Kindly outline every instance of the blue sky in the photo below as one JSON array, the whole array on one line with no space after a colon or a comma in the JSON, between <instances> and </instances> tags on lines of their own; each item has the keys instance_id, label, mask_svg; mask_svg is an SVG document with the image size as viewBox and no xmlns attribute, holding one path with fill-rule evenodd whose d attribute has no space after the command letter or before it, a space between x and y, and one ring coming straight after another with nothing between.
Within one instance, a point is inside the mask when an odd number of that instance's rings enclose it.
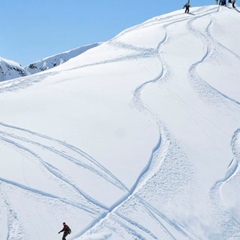
<instances>
[{"instance_id":1,"label":"blue sky","mask_svg":"<svg viewBox=\"0 0 240 240\"><path fill-rule=\"evenodd\" d=\"M6 58L18 62L24 66L33 62L49 56L89 44L109 40L120 32L153 17L182 8L186 0L172 0L168 1L158 0L80 0L54 0L44 1L40 0L28 1L10 0L12 1L2 0L0 10L0 57ZM191 1L191 6L198 6L214 4L216 1L205 0Z\"/></svg>"}]
</instances>

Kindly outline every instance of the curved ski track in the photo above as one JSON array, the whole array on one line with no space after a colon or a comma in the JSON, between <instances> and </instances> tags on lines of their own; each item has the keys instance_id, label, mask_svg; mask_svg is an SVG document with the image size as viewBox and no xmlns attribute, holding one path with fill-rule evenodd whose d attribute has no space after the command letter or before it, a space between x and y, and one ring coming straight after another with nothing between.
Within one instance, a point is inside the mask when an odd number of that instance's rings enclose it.
<instances>
[{"instance_id":1,"label":"curved ski track","mask_svg":"<svg viewBox=\"0 0 240 240\"><path fill-rule=\"evenodd\" d=\"M157 57L161 66L161 70L155 78L144 83L137 87L133 94L133 102L136 109L154 119L159 128L159 141L153 149L152 154L146 167L139 176L134 186L130 191L128 195L118 202L110 211L106 218L106 222L110 220L122 227L129 235L137 239L159 239L159 236L139 223L121 213L121 207L125 204L131 205L133 197L135 202L139 202L148 214L159 227L161 229L165 239L180 239L177 237L181 236L181 239L193 239L191 240L199 239L199 237L194 235L194 233L170 219L158 210L153 207L150 203L145 201L142 197L138 196L138 191L143 185L147 185L148 180L152 178L158 171L167 154L169 146L173 140L164 125L155 113L147 106L142 102L141 94L145 87L156 82L164 84L168 80L171 75L171 70L161 54L161 50L168 41L168 27L178 22L186 22L189 28L195 33L191 25L193 21L204 16L209 15L219 10L219 7L215 7L210 10L206 11L204 7L194 12L194 16L186 17L181 14L177 15L178 19L170 17L162 18L151 20L139 26L131 28L115 37L110 43L112 45L134 51L142 51L142 53L131 55L131 57L125 57L129 60L137 57L156 56L156 52L158 53ZM153 25L159 25L165 30L165 35L159 43L156 50L152 49L142 49L117 41L121 36L131 31L141 28L146 28ZM85 232L95 227L100 229L105 228L102 219L83 231L78 236L83 236ZM202 62L207 58L208 54L205 55L199 62L190 67L191 74L196 78L197 74L195 70L196 66ZM123 59L114 59L114 61L120 61ZM151 54L146 54L147 52Z\"/></svg>"}]
</instances>

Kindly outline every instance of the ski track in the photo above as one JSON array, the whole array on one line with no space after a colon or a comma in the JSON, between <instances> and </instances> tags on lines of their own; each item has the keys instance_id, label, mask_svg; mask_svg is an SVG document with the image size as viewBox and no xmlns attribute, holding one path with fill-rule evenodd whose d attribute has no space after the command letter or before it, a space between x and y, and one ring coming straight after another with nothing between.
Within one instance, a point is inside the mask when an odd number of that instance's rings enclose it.
<instances>
[{"instance_id":1,"label":"ski track","mask_svg":"<svg viewBox=\"0 0 240 240\"><path fill-rule=\"evenodd\" d=\"M240 102L232 98L221 92L212 86L199 76L197 72L197 67L202 63L206 61L213 61L218 54L219 49L226 52L234 57L236 61L240 61L240 57L235 53L231 51L231 50L214 39L211 32L211 26L213 25L213 21L211 18L206 28L204 34L200 31L193 27L193 24L196 19L192 19L194 20L189 21L188 26L189 30L193 32L194 35L199 37L205 43L206 49L205 55L197 62L192 65L189 70L190 76L189 78L192 80L192 84L194 88L199 94L202 98L203 101L208 100L217 101L225 104L229 102L233 103L237 108L240 104ZM224 216L228 218L232 222L233 228L232 232L227 233L223 233L223 236L228 237L234 235L240 231L240 223L234 216L231 212L231 210L227 209L221 201L221 189L223 185L232 179L239 171L239 159L235 155L229 166L229 168L224 178L217 181L212 187L209 193L212 203L219 214L219 217ZM232 148L239 132L238 129L234 134L232 141ZM225 228L226 232L228 231L227 225ZM239 233L237 237L240 237Z\"/></svg>"},{"instance_id":2,"label":"ski track","mask_svg":"<svg viewBox=\"0 0 240 240\"><path fill-rule=\"evenodd\" d=\"M114 186L124 191L128 191L126 187L111 173L105 168L95 160L85 153L76 147L61 141L39 134L32 132L31 131L2 123L0 123L1 128L3 128L3 131L0 131L0 141L2 141L21 151L31 155L37 160L43 170L54 177L60 182L64 182L71 188L84 198L86 199L87 205L80 202L72 202L64 198L57 196L41 191L37 189L30 188L26 186L10 180L0 178L0 181L12 186L17 187L35 194L40 195L46 198L58 199L62 203L78 208L95 215L96 216L101 216L102 212L106 212L108 208L89 196L70 181L67 176L58 169L44 161L36 151L33 151L31 147L27 147L18 142L20 141L24 144L31 144L37 146L41 149L47 150L52 152L65 159L71 161L77 165L84 168L89 171L101 177L110 183ZM44 139L50 140L53 144L58 143L62 149L67 148L75 153L77 153L82 157L86 158L94 167L81 163L79 160L72 157L65 153L66 152L62 153L61 150L57 150L53 147L48 146L41 143L41 140L46 140ZM31 140L31 134L38 138L40 140L36 141ZM20 135L13 134L12 131L18 131ZM30 138L26 138L26 133L30 134ZM20 136L24 133L24 137Z\"/></svg>"},{"instance_id":3,"label":"ski track","mask_svg":"<svg viewBox=\"0 0 240 240\"><path fill-rule=\"evenodd\" d=\"M160 20L152 20L156 23L148 22L137 27L134 27L122 33L113 39L110 44L121 48L133 51L141 51L142 53L131 55L135 57L139 55L142 57L149 56L154 57L158 52L157 56L161 65L161 70L159 74L153 79L147 81L136 88L133 94L133 101L135 108L141 112L151 116L152 119L154 119L159 129L159 138L158 142L152 151L152 154L145 168L139 176L130 192L125 197L115 204L111 210L104 217L111 217L118 209L134 195L135 196L140 183L145 182L152 177L161 165L164 158L159 162L156 163L156 158L162 150L162 137L164 137L164 141L168 142L169 140L165 136L168 135L167 131L163 124L158 117L148 108L150 107L144 105L141 98L141 94L145 87L150 84L157 82L166 82L170 75L169 68L161 55L160 51L161 47L167 43L168 37L167 27L178 22L186 21L186 17L182 17L179 19L172 19L168 17L165 19L165 24L161 26L164 30L165 34L163 38L159 43L156 50L152 49L147 49L135 47L119 41L117 39L123 35L138 28L148 27L149 25L158 24ZM168 233L170 239L176 239L167 229L162 222L166 222L177 230L177 232L188 239L198 239L194 234L189 232L178 226L166 217L155 210L155 214L159 216L162 220L158 222L162 227L166 233ZM134 234L137 239L146 239L136 231L129 227L129 222L133 225L139 230L143 231L147 233L155 239L153 236L156 236L148 229L143 229L141 225L140 225L128 218L127 223L128 221L127 227L125 224L123 227L130 235ZM216 8L216 7L206 12L204 7L199 10L195 12L197 13L203 11L204 14L193 18L199 18L208 14L211 14ZM88 228L81 232L77 237L83 236L86 232L93 228L104 219L98 219L100 220L95 222L97 223L92 225ZM145 203L144 203L146 209L154 209ZM127 220L123 215L121 218L125 221ZM114 220L119 224L121 224L120 220ZM158 166L157 170L152 166ZM147 52L153 54L144 54ZM187 21L191 20L190 16ZM118 214L119 218L122 215ZM179 16L183 16L180 13ZM113 62L110 59L109 62ZM115 40L116 42L112 42Z\"/></svg>"},{"instance_id":4,"label":"ski track","mask_svg":"<svg viewBox=\"0 0 240 240\"><path fill-rule=\"evenodd\" d=\"M7 196L4 194L3 189L3 184L0 179L0 194L1 198L5 205L8 213L7 216L8 229L7 236L7 240L10 240L17 237L16 235L21 239L25 239L27 235L26 234L21 224L21 222L18 217L18 215L10 205L10 201L8 201ZM17 233L16 233L16 229L19 229Z\"/></svg>"},{"instance_id":5,"label":"ski track","mask_svg":"<svg viewBox=\"0 0 240 240\"><path fill-rule=\"evenodd\" d=\"M233 158L230 164L229 163L229 168L224 178L221 179L216 182L212 187L210 191L210 194L214 207L220 211L217 212L221 212L222 215L228 216L229 221L231 221L233 226L234 226L235 231L232 233L231 237L235 237L240 238L240 221L234 216L234 212L227 206L226 207L222 201L221 192L222 187L233 179L235 178L239 178L240 168L239 170L240 156L240 147L239 143L240 137L240 129L237 129L234 134L232 138L231 145L233 154ZM225 228L226 232L227 230L227 225ZM236 237L236 232L238 232L237 236ZM220 207L219 204L219 199L220 201Z\"/></svg>"},{"instance_id":6,"label":"ski track","mask_svg":"<svg viewBox=\"0 0 240 240\"><path fill-rule=\"evenodd\" d=\"M124 191L128 191L127 187L120 182L116 177L105 168L102 166L95 160L89 156L85 153L77 151L80 153L81 157L82 156L88 160L91 162L89 163L94 163L97 167L95 168L92 166L84 163L74 157L72 157L68 154L66 154L66 153L44 144L42 144L39 142L33 141L29 139L22 137L17 136L11 133L7 133L2 131L0 131L0 135L1 134L10 138L21 140L21 141L35 145L41 148L54 153L58 156L64 158L62 159L68 160L72 162L78 166L85 168L85 169L90 171L103 178L111 183L115 186ZM65 144L67 143L62 143L63 147L67 146L71 151L76 151L77 149L72 146ZM42 136L41 137L52 141L52 142L56 140L48 138L43 136ZM39 133L38 136L40 136Z\"/></svg>"},{"instance_id":7,"label":"ski track","mask_svg":"<svg viewBox=\"0 0 240 240\"><path fill-rule=\"evenodd\" d=\"M199 90L199 83L209 90L218 98L226 99L240 106L239 102L232 99L215 89L207 83L197 74L197 68L203 61L207 61L214 52L214 44L218 44L223 49L234 55L239 62L240 57L219 43L215 43L211 34L210 29L212 21L209 22L205 33L199 33L193 26L193 22L199 18L215 12L219 11L219 7L214 7L207 11L204 6L188 16L181 14L149 20L141 25L131 28L123 32L108 42L108 44L118 48L130 50L134 53L112 59L108 59L98 62L84 65L66 70L65 71L122 61L133 60L140 58L147 58L157 56L162 69L156 77L142 84L136 88L133 94L133 101L135 108L155 121L159 129L159 140L153 148L149 161L136 180L135 184L129 189L108 170L92 157L80 149L65 142L34 132L4 123L0 123L0 140L33 156L41 165L43 169L61 181L63 181L85 198L91 204L87 205L71 202L48 193L33 189L7 179L0 178L0 183L9 184L38 195L48 198L55 198L64 203L91 212L97 216L95 220L86 228L74 237L74 239L83 235L105 219L109 218L124 228L131 236L144 240L150 240L144 236L147 235L153 239L158 239L158 237L148 229L137 222L121 214L117 211L125 202L130 201L132 196L135 196L145 208L154 221L158 224L169 237L169 239L177 240L177 238L168 230L169 226L175 229L179 234L187 239L199 239L192 233L183 227L178 225L143 199L137 196L138 188L143 184L147 184L148 179L152 177L161 166L161 162L164 161L164 156L157 161L157 157L163 155L163 151L167 149L169 140L167 130L156 114L151 111L149 107L144 104L142 100L141 95L147 85L158 82L165 83L171 74L171 71L161 54L161 48L166 44L169 38L167 28L172 25L178 22L186 21L189 29L209 46L206 51L205 55L197 62L190 66L189 71L190 79L192 79L194 88ZM109 209L90 197L75 185L58 169L44 161L36 152L25 146L23 144L33 145L53 153L62 158L75 164L80 167L97 175L125 192L125 195ZM117 40L122 36L137 29L142 29L154 25L161 26L166 33L159 43L156 49L150 48L139 48ZM36 76L33 81L26 78L22 78L18 80L3 82L0 85L0 94L9 91L16 91L20 88L26 88L42 80L47 76L58 73L57 72L43 74ZM234 176L238 168L239 157L233 160L228 173L225 178L216 183L212 189L212 198L214 199L218 193L220 186ZM65 148L80 155L91 163L87 164L69 154L63 152L61 148ZM59 145L60 150L40 142L46 140ZM13 209L8 206L7 200L3 197L5 204L16 220L18 221L17 216ZM103 210L102 214L90 207L94 205ZM13 220L9 220L9 227L14 224ZM38 137L37 141L32 140L31 136ZM235 134L235 138L240 131L239 129ZM3 195L2 188L0 188L2 197ZM16 130L18 134L14 133L11 132ZM29 135L28 139L25 135Z\"/></svg>"},{"instance_id":8,"label":"ski track","mask_svg":"<svg viewBox=\"0 0 240 240\"><path fill-rule=\"evenodd\" d=\"M228 100L234 103L239 106L240 102L224 94L212 86L199 76L197 72L197 67L201 64L206 61L210 61L212 57L218 55L218 53L216 49L222 49L222 50L227 52L232 55L238 61L240 61L240 56L233 52L231 50L215 40L212 35L210 29L213 22L211 18L210 21L207 27L206 28L204 33L202 33L198 30L196 30L193 26L193 22L197 19L192 19L194 20L189 21L188 26L189 30L193 32L194 35L199 37L204 42L207 47L205 55L197 62L193 64L192 65L189 70L190 76L191 79L194 87L199 93L201 97L202 95L203 100L206 99L210 100L210 99L214 100L214 103L217 99L220 102L225 103L227 99ZM218 8L216 12L218 12L220 8Z\"/></svg>"},{"instance_id":9,"label":"ski track","mask_svg":"<svg viewBox=\"0 0 240 240\"><path fill-rule=\"evenodd\" d=\"M25 147L24 146L13 141L5 138L4 137L0 137L0 140L12 145L15 147L16 147L22 151L24 151L30 154L31 155L40 162L40 163L44 170L45 169L50 173L62 181L66 182L68 185L72 187L82 196L89 202L90 202L95 205L96 205L101 208L107 210L107 208L99 203L95 200L92 199L92 198L82 191L75 185L70 182L67 177L65 177L63 173L60 173L60 171L54 168L50 165L48 164L40 157L34 152L30 149ZM47 193L44 194L47 195Z\"/></svg>"}]
</instances>

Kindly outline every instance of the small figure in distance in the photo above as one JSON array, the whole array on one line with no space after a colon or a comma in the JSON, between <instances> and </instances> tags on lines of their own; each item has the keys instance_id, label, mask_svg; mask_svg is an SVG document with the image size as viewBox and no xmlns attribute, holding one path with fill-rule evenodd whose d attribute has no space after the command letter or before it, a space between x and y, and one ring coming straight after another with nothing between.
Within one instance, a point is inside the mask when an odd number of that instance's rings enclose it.
<instances>
[{"instance_id":1,"label":"small figure in distance","mask_svg":"<svg viewBox=\"0 0 240 240\"><path fill-rule=\"evenodd\" d=\"M220 0L219 3L220 6L226 6L226 0Z\"/></svg>"},{"instance_id":2,"label":"small figure in distance","mask_svg":"<svg viewBox=\"0 0 240 240\"><path fill-rule=\"evenodd\" d=\"M190 0L188 0L188 2L182 7L185 8L185 13L189 13L190 5Z\"/></svg>"},{"instance_id":3,"label":"small figure in distance","mask_svg":"<svg viewBox=\"0 0 240 240\"><path fill-rule=\"evenodd\" d=\"M64 222L63 223L63 229L57 233L60 234L62 231L63 233L63 235L62 240L66 240L66 236L71 233L71 230L69 226Z\"/></svg>"},{"instance_id":4,"label":"small figure in distance","mask_svg":"<svg viewBox=\"0 0 240 240\"><path fill-rule=\"evenodd\" d=\"M235 6L236 0L232 0L232 7L235 8Z\"/></svg>"}]
</instances>

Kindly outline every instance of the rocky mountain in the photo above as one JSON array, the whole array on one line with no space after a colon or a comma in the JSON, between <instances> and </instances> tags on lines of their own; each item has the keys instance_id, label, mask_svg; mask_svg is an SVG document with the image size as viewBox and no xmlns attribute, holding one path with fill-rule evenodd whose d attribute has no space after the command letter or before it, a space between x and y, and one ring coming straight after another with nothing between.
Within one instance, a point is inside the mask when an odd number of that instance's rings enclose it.
<instances>
[{"instance_id":1,"label":"rocky mountain","mask_svg":"<svg viewBox=\"0 0 240 240\"><path fill-rule=\"evenodd\" d=\"M24 68L25 70L29 75L44 71L55 67L62 64L67 61L85 52L90 49L100 45L100 43L96 43L92 44L84 46L68 51L58 54L48 57L38 61L34 62L30 64Z\"/></svg>"},{"instance_id":2,"label":"rocky mountain","mask_svg":"<svg viewBox=\"0 0 240 240\"><path fill-rule=\"evenodd\" d=\"M96 43L84 46L68 51L48 57L45 58L41 60L31 63L23 68L19 63L9 60L0 57L0 81L3 81L12 79L25 76L30 75L50 69L62 64L67 61L85 52L90 49L100 45L100 43Z\"/></svg>"},{"instance_id":3,"label":"rocky mountain","mask_svg":"<svg viewBox=\"0 0 240 240\"><path fill-rule=\"evenodd\" d=\"M0 57L0 81L3 81L20 77L28 75L25 69L18 63L11 60L8 60Z\"/></svg>"}]
</instances>

